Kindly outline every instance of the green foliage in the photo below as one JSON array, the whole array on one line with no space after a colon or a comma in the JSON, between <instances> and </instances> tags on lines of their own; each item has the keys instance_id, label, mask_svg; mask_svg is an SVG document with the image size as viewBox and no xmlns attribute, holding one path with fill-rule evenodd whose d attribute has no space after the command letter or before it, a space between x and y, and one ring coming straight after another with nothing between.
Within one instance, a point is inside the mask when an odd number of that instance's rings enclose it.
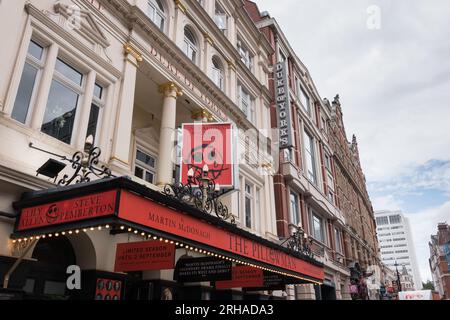
<instances>
[{"instance_id":1,"label":"green foliage","mask_svg":"<svg viewBox=\"0 0 450 320\"><path fill-rule=\"evenodd\" d=\"M423 283L423 289L426 290L430 290L434 291L435 289L434 285L432 281L429 280L425 283Z\"/></svg>"}]
</instances>

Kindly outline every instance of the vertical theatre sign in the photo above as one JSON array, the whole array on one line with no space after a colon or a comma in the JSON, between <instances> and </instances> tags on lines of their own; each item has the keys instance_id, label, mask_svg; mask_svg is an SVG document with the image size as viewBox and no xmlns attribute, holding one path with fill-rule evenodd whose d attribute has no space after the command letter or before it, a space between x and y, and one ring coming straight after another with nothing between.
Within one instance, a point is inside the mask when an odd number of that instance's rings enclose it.
<instances>
[{"instance_id":1,"label":"vertical theatre sign","mask_svg":"<svg viewBox=\"0 0 450 320\"><path fill-rule=\"evenodd\" d=\"M287 67L287 63L285 61L277 63L275 76L276 98L278 116L279 133L280 149L293 147L292 140L291 112L291 107L289 89L288 82Z\"/></svg>"},{"instance_id":2,"label":"vertical theatre sign","mask_svg":"<svg viewBox=\"0 0 450 320\"><path fill-rule=\"evenodd\" d=\"M182 131L182 149L181 160L180 181L184 184L188 184L188 170L193 169L195 174L201 174L204 167L207 166L209 170L208 177L216 183L222 189L233 189L235 181L234 171L233 126L231 123L211 123L205 124L199 123L197 124L183 124Z\"/></svg>"}]
</instances>

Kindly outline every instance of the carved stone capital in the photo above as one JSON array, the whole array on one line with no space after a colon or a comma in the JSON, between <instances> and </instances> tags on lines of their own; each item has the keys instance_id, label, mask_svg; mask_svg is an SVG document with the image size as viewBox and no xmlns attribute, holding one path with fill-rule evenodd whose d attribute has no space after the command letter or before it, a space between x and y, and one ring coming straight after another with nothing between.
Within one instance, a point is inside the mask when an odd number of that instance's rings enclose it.
<instances>
[{"instance_id":1,"label":"carved stone capital","mask_svg":"<svg viewBox=\"0 0 450 320\"><path fill-rule=\"evenodd\" d=\"M215 121L214 120L214 118L212 114L207 110L202 108L197 108L199 109L194 109L191 113L191 118L196 121L211 122Z\"/></svg>"},{"instance_id":2,"label":"carved stone capital","mask_svg":"<svg viewBox=\"0 0 450 320\"><path fill-rule=\"evenodd\" d=\"M159 86L159 92L164 94L166 98L167 97L172 97L176 99L179 97L183 96L183 92L181 88L179 88L176 84L172 82L168 82Z\"/></svg>"},{"instance_id":3,"label":"carved stone capital","mask_svg":"<svg viewBox=\"0 0 450 320\"><path fill-rule=\"evenodd\" d=\"M181 0L174 0L176 7L182 11L182 12L186 14L187 10L186 6L183 4Z\"/></svg>"},{"instance_id":4,"label":"carved stone capital","mask_svg":"<svg viewBox=\"0 0 450 320\"><path fill-rule=\"evenodd\" d=\"M134 58L135 58L136 62L139 63L143 61L142 54L130 43L128 42L124 44L124 53L127 58L129 54L131 56Z\"/></svg>"}]
</instances>

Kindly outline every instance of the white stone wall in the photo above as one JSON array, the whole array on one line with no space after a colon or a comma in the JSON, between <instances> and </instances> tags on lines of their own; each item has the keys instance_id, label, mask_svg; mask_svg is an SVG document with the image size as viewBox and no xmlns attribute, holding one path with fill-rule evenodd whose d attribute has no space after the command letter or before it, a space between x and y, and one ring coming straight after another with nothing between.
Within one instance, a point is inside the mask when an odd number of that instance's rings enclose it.
<instances>
[{"instance_id":1,"label":"white stone wall","mask_svg":"<svg viewBox=\"0 0 450 320\"><path fill-rule=\"evenodd\" d=\"M0 19L2 26L0 35L6 45L0 52L0 181L0 206L4 211L13 212L11 206L12 200L18 200L22 192L50 187L53 182L43 177L35 177L36 170L50 157L29 147L30 142L40 148L68 157L83 148L94 84L99 81L105 89L104 106L100 122L97 144L103 150L101 161L114 169L114 173L132 175L134 156L134 137L133 122L146 115L135 111L136 76L144 67L151 71L152 79L160 84L174 82L193 103L214 113L222 112L242 129L266 129L269 124L269 94L267 88L267 54L270 47L258 37L256 27L244 19L244 15L231 4L226 8L230 14L227 38L223 38L198 7L187 7L189 2L182 1L185 7L177 6L173 0L165 0L168 15L166 36L159 34L142 13L136 15L142 20L131 32L128 28L128 22L115 11L118 7L126 8L127 1L36 0L29 1L19 0L0 2ZM63 57L84 74L84 82L71 143L66 144L43 133L40 130L54 73L55 64L58 57ZM39 75L26 123L22 124L11 118L13 108L26 58L30 38L38 41L45 47L44 66ZM276 232L272 176L261 177L260 171L243 166L241 172L261 188L259 212L254 213L257 223L251 231L274 240ZM97 269L112 271L114 258L111 245L124 240L119 236L113 237L105 235L92 236L92 241L96 255L95 265ZM257 121L253 124L248 122L237 107L237 84L238 78L254 96ZM200 55L197 66L187 63L182 51L176 50L183 46L183 27L190 24L197 37ZM220 56L225 68L225 92L214 86L210 79L211 58L214 54ZM253 72L248 72L239 60L236 49L237 33L242 37L255 55ZM165 69L152 55L151 48L156 48L164 59L174 65L185 77L203 85L194 93L189 85L174 76L173 70ZM0 255L11 255L8 239L12 231L11 223L0 220ZM75 5L79 7L80 28L73 28L70 15ZM233 211L238 209L239 191L227 200ZM147 1L137 0L128 2L146 12ZM199 93L207 94L217 110L206 103ZM10 177L6 180L7 171L17 172L17 176ZM210 6L206 9L211 16L214 9ZM128 42L131 50L125 52L124 47ZM91 266L93 261L84 261L83 264ZM15 188L5 188L11 184L21 187ZM68 168L62 173L70 173L72 169Z\"/></svg>"}]
</instances>

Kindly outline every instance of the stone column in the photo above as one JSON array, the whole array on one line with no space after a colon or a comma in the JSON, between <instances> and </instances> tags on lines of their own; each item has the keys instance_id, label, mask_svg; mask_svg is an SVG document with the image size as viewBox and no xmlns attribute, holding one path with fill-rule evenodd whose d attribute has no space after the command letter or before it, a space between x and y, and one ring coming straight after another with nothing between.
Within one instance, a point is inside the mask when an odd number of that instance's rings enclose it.
<instances>
[{"instance_id":1,"label":"stone column","mask_svg":"<svg viewBox=\"0 0 450 320\"><path fill-rule=\"evenodd\" d=\"M133 112L134 106L136 79L138 63L142 61L142 57L130 43L124 44L124 50L125 58L121 92L116 117L116 124L115 135L113 143L113 148L111 158L111 164L126 171L131 171L130 155L132 128Z\"/></svg>"},{"instance_id":2,"label":"stone column","mask_svg":"<svg viewBox=\"0 0 450 320\"><path fill-rule=\"evenodd\" d=\"M52 44L49 48L47 53L46 62L40 81L39 90L37 95L35 104L34 109L32 112L31 125L32 128L40 131L43 123L45 112L47 106L48 98L52 83L54 71L55 68L59 50L59 48L56 44Z\"/></svg>"},{"instance_id":3,"label":"stone column","mask_svg":"<svg viewBox=\"0 0 450 320\"><path fill-rule=\"evenodd\" d=\"M183 94L180 88L172 82L160 86L160 92L164 94L164 98L162 114L160 137L157 171L157 185L161 187L167 184L171 184L173 176L173 156L175 136L176 120L176 107L177 99Z\"/></svg>"},{"instance_id":4,"label":"stone column","mask_svg":"<svg viewBox=\"0 0 450 320\"><path fill-rule=\"evenodd\" d=\"M314 287L312 284L304 284L296 286L296 299L299 300L316 300L316 297Z\"/></svg>"}]
</instances>

